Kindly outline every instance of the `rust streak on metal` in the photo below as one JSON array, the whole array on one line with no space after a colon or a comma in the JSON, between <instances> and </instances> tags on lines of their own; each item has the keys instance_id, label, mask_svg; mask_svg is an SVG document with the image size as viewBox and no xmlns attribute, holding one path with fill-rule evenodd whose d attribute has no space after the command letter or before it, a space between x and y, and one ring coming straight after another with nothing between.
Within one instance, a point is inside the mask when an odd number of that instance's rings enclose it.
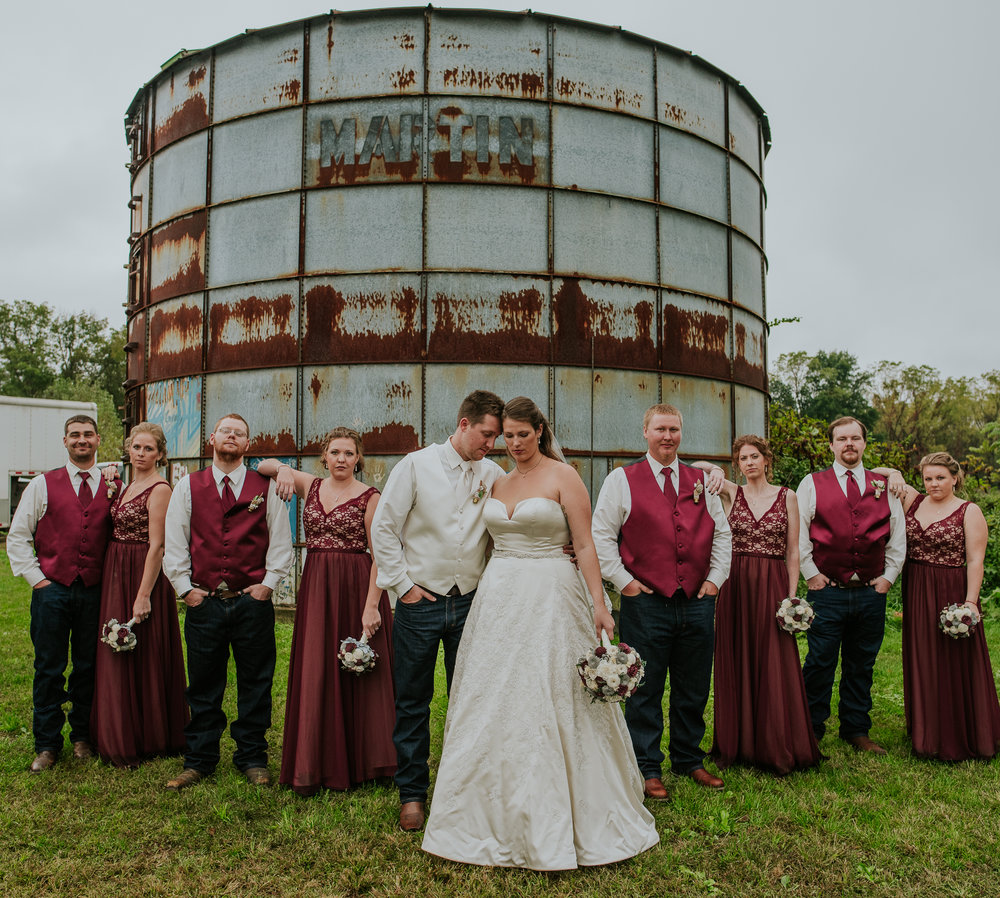
<instances>
[{"instance_id":1,"label":"rust streak on metal","mask_svg":"<svg viewBox=\"0 0 1000 898\"><path fill-rule=\"evenodd\" d=\"M176 108L166 120L155 129L154 139L155 149L159 149L168 144L186 135L209 125L209 120L207 104L205 96L200 93L187 98L180 106Z\"/></svg>"},{"instance_id":2,"label":"rust streak on metal","mask_svg":"<svg viewBox=\"0 0 1000 898\"><path fill-rule=\"evenodd\" d=\"M327 27L327 38L326 45L328 60L332 60L332 52L334 47L333 26L333 20L332 17Z\"/></svg>"},{"instance_id":3,"label":"rust streak on metal","mask_svg":"<svg viewBox=\"0 0 1000 898\"><path fill-rule=\"evenodd\" d=\"M207 70L204 65L191 71L188 76L187 82L190 89L194 90L201 81L204 80Z\"/></svg>"},{"instance_id":4,"label":"rust streak on metal","mask_svg":"<svg viewBox=\"0 0 1000 898\"><path fill-rule=\"evenodd\" d=\"M151 244L151 267L162 260L162 268L169 273L163 280L151 286L150 299L154 302L202 289L206 283L201 261L204 252L205 230L205 212L200 212L171 223L153 234Z\"/></svg>"},{"instance_id":5,"label":"rust streak on metal","mask_svg":"<svg viewBox=\"0 0 1000 898\"><path fill-rule=\"evenodd\" d=\"M545 86L543 75L533 72L491 72L465 68L456 68L446 69L443 73L444 86L473 88L480 91L487 91L494 88L508 94L534 98L544 94Z\"/></svg>"},{"instance_id":6,"label":"rust streak on metal","mask_svg":"<svg viewBox=\"0 0 1000 898\"><path fill-rule=\"evenodd\" d=\"M416 82L416 72L412 69L403 69L390 74L390 83L398 90L402 90L415 84Z\"/></svg>"},{"instance_id":7,"label":"rust streak on metal","mask_svg":"<svg viewBox=\"0 0 1000 898\"><path fill-rule=\"evenodd\" d=\"M433 300L434 324L429 341L429 356L436 361L519 362L540 362L548 358L548 341L545 331L544 298L537 288L527 288L522 290L501 292L495 301L482 297L455 297L438 292Z\"/></svg>"},{"instance_id":8,"label":"rust streak on metal","mask_svg":"<svg viewBox=\"0 0 1000 898\"><path fill-rule=\"evenodd\" d=\"M220 370L293 364L297 361L297 342L292 331L293 300L291 294L284 294L271 299L261 299L252 295L233 303L212 304L209 314L209 332L208 365L211 370ZM238 334L238 341L232 338Z\"/></svg>"},{"instance_id":9,"label":"rust streak on metal","mask_svg":"<svg viewBox=\"0 0 1000 898\"><path fill-rule=\"evenodd\" d=\"M665 303L663 307L663 346L664 366L670 370L702 376L728 377L730 365L727 352L728 334L728 320L725 315L684 309Z\"/></svg>"},{"instance_id":10,"label":"rust streak on metal","mask_svg":"<svg viewBox=\"0 0 1000 898\"><path fill-rule=\"evenodd\" d=\"M201 370L202 352L202 313L199 307L192 305L184 305L170 312L159 309L154 310L150 322L149 355L149 377L153 379L194 374Z\"/></svg>"},{"instance_id":11,"label":"rust streak on metal","mask_svg":"<svg viewBox=\"0 0 1000 898\"><path fill-rule=\"evenodd\" d=\"M394 35L393 39L398 42L401 49L411 51L416 49L416 42L413 35L409 33L405 33L401 35Z\"/></svg>"},{"instance_id":12,"label":"rust streak on metal","mask_svg":"<svg viewBox=\"0 0 1000 898\"><path fill-rule=\"evenodd\" d=\"M616 109L626 107L636 111L640 110L643 99L643 95L637 92L616 88L611 90L601 87L595 89L583 83L561 78L556 82L555 87L557 93L564 98L570 99L575 96L592 102L606 104L613 104Z\"/></svg>"},{"instance_id":13,"label":"rust streak on metal","mask_svg":"<svg viewBox=\"0 0 1000 898\"><path fill-rule=\"evenodd\" d=\"M327 364L332 357L343 363L370 361L420 359L422 346L418 324L419 300L415 290L409 287L386 294L375 292L346 295L330 285L316 285L305 294L305 330L302 341L303 362ZM360 328L347 319L347 313L369 323L367 330ZM373 321L382 322L383 328L379 332L370 326Z\"/></svg>"},{"instance_id":14,"label":"rust streak on metal","mask_svg":"<svg viewBox=\"0 0 1000 898\"><path fill-rule=\"evenodd\" d=\"M555 362L559 363L590 364L592 360L598 365L620 368L656 368L656 353L653 329L655 310L652 301L641 301L634 304L630 316L628 310L586 295L577 279L566 279L553 298L556 331L553 337ZM623 331L635 336L621 336Z\"/></svg>"},{"instance_id":15,"label":"rust streak on metal","mask_svg":"<svg viewBox=\"0 0 1000 898\"><path fill-rule=\"evenodd\" d=\"M285 63L294 64L298 62L299 56L299 49L296 47L292 47L286 51L279 57L279 61Z\"/></svg>"},{"instance_id":16,"label":"rust streak on metal","mask_svg":"<svg viewBox=\"0 0 1000 898\"><path fill-rule=\"evenodd\" d=\"M761 365L754 363L750 358L763 358L763 334L748 333L746 326L742 323L735 323L734 334L735 347L733 365L733 376L739 382L762 389L766 389L766 373ZM750 341L750 356L747 352L748 336Z\"/></svg>"},{"instance_id":17,"label":"rust streak on metal","mask_svg":"<svg viewBox=\"0 0 1000 898\"><path fill-rule=\"evenodd\" d=\"M296 448L294 434L287 430L283 430L275 434L267 434L263 433L251 438L248 454L253 455L290 455L296 453Z\"/></svg>"},{"instance_id":18,"label":"rust streak on metal","mask_svg":"<svg viewBox=\"0 0 1000 898\"><path fill-rule=\"evenodd\" d=\"M278 86L278 90L279 100L287 100L293 103L298 103L301 87L301 82L297 79L292 79Z\"/></svg>"}]
</instances>

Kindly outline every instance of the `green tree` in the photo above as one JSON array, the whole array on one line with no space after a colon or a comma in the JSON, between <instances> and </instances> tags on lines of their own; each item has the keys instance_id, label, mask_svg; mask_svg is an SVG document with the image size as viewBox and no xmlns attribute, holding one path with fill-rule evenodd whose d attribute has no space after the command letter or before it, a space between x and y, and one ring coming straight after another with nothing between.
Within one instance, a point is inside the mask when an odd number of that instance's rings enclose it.
<instances>
[{"instance_id":1,"label":"green tree","mask_svg":"<svg viewBox=\"0 0 1000 898\"><path fill-rule=\"evenodd\" d=\"M55 355L51 337L54 314L49 306L20 300L10 303L0 303L0 393L15 396L39 396L55 379Z\"/></svg>"},{"instance_id":2,"label":"green tree","mask_svg":"<svg viewBox=\"0 0 1000 898\"><path fill-rule=\"evenodd\" d=\"M98 450L98 461L116 461L122 458L124 439L121 413L110 394L98 385L83 381L73 381L63 378L55 378L40 398L87 402L96 402L98 429L101 435L101 444Z\"/></svg>"},{"instance_id":3,"label":"green tree","mask_svg":"<svg viewBox=\"0 0 1000 898\"><path fill-rule=\"evenodd\" d=\"M845 351L819 351L813 357L802 351L779 355L771 381L772 401L779 406L791 409L804 416L827 421L846 415L853 416L870 428L877 420L877 413L868 400L873 374L860 367L855 356Z\"/></svg>"}]
</instances>

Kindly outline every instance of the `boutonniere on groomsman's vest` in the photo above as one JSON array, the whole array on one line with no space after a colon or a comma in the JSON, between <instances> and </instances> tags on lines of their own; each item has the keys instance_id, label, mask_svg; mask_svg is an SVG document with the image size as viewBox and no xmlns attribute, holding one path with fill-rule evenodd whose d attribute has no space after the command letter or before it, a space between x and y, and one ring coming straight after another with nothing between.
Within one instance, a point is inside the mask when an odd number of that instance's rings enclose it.
<instances>
[{"instance_id":1,"label":"boutonniere on groomsman's vest","mask_svg":"<svg viewBox=\"0 0 1000 898\"><path fill-rule=\"evenodd\" d=\"M258 494L251 500L248 506L248 512L254 512L264 502L264 498L262 494Z\"/></svg>"},{"instance_id":2,"label":"boutonniere on groomsman's vest","mask_svg":"<svg viewBox=\"0 0 1000 898\"><path fill-rule=\"evenodd\" d=\"M696 505L699 503L701 496L704 491L704 486L702 481L698 481L695 485L693 489L693 501Z\"/></svg>"},{"instance_id":3,"label":"boutonniere on groomsman's vest","mask_svg":"<svg viewBox=\"0 0 1000 898\"><path fill-rule=\"evenodd\" d=\"M885 490L885 482L882 480L873 479L872 484L874 488L874 496L877 501L881 496Z\"/></svg>"},{"instance_id":4,"label":"boutonniere on groomsman's vest","mask_svg":"<svg viewBox=\"0 0 1000 898\"><path fill-rule=\"evenodd\" d=\"M472 500L475 505L484 498L486 492L486 488L483 481L481 479L478 488L474 494Z\"/></svg>"}]
</instances>

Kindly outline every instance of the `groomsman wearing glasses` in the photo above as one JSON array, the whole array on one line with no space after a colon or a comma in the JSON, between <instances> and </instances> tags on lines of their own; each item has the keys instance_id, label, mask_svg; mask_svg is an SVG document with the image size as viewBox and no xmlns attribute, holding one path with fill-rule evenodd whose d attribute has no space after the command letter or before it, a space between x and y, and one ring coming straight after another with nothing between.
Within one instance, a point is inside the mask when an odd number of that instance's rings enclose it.
<instances>
[{"instance_id":1,"label":"groomsman wearing glasses","mask_svg":"<svg viewBox=\"0 0 1000 898\"><path fill-rule=\"evenodd\" d=\"M249 446L249 427L241 416L232 412L219 420L209 440L213 450L213 465L182 479L175 488L166 514L163 571L187 606L184 621L188 671L187 699L192 715L185 732L186 744L183 771L166 785L173 792L192 785L213 772L220 758L219 740L228 720L222 708L230 649L236 665L238 718L229 729L236 743L233 764L255 785L269 785L266 732L271 722L271 694L276 655L272 593L291 568L293 556L288 512L269 479L246 467L243 458Z\"/></svg>"},{"instance_id":2,"label":"groomsman wearing glasses","mask_svg":"<svg viewBox=\"0 0 1000 898\"><path fill-rule=\"evenodd\" d=\"M710 689L713 660L715 599L729 572L731 561L731 532L717 492L721 484L718 470L707 480L702 471L679 462L677 453L682 437L682 415L675 406L660 403L646 411L642 427L649 450L643 459L611 472L603 484L593 516L593 536L603 575L621 591L620 638L635 648L646 663L645 681L625 705L625 716L648 799L667 800L668 794L662 780L663 693L668 673L670 680L670 765L674 774L689 776L701 786L721 790L724 782L704 769L705 754L700 744L705 732L704 713Z\"/></svg>"},{"instance_id":3,"label":"groomsman wearing glasses","mask_svg":"<svg viewBox=\"0 0 1000 898\"><path fill-rule=\"evenodd\" d=\"M809 651L802 669L813 728L818 741L824 736L839 655L841 662L839 705L840 737L861 751L884 755L886 750L870 738L873 668L883 640L887 593L900 572L905 558L905 524L901 502L887 489L888 483L863 467L867 431L863 423L851 417L842 417L829 424L828 433L834 464L830 469L805 476L797 490L800 513L800 566L817 616L807 632Z\"/></svg>"},{"instance_id":4,"label":"groomsman wearing glasses","mask_svg":"<svg viewBox=\"0 0 1000 898\"><path fill-rule=\"evenodd\" d=\"M100 621L99 615L102 568L111 528L110 506L122 483L105 484L95 459L100 440L95 420L87 415L70 416L64 427L64 443L70 460L62 467L36 477L26 487L10 526L6 546L13 574L24 577L32 588L30 632L35 652L33 691L33 728L36 756L29 769L37 774L54 766L63 747L62 729L67 717L61 706L68 700L72 706L68 716L73 754L77 760L93 757L89 729ZM73 665L66 690L65 670L70 653Z\"/></svg>"}]
</instances>

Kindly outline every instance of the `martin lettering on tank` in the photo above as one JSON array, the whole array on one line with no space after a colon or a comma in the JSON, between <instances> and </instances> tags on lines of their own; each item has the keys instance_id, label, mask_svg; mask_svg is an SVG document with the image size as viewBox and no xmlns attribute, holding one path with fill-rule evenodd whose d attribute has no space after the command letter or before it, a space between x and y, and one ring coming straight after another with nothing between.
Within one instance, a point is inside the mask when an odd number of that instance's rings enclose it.
<instances>
[{"instance_id":1,"label":"martin lettering on tank","mask_svg":"<svg viewBox=\"0 0 1000 898\"><path fill-rule=\"evenodd\" d=\"M417 113L395 116L373 115L368 123L359 153L358 148L358 133L365 126L352 116L337 121L326 117L319 121L319 165L324 168L334 165L368 165L374 157L381 157L385 163L405 163L420 155L423 121L423 115ZM440 144L446 140L450 162L462 162L464 152L475 153L476 163L489 163L493 155L502 166L510 164L531 165L534 160L534 120L527 116L520 117L519 125L512 116L467 115L453 107L438 114L435 124L435 133L429 136L430 152L434 153L446 148Z\"/></svg>"}]
</instances>

